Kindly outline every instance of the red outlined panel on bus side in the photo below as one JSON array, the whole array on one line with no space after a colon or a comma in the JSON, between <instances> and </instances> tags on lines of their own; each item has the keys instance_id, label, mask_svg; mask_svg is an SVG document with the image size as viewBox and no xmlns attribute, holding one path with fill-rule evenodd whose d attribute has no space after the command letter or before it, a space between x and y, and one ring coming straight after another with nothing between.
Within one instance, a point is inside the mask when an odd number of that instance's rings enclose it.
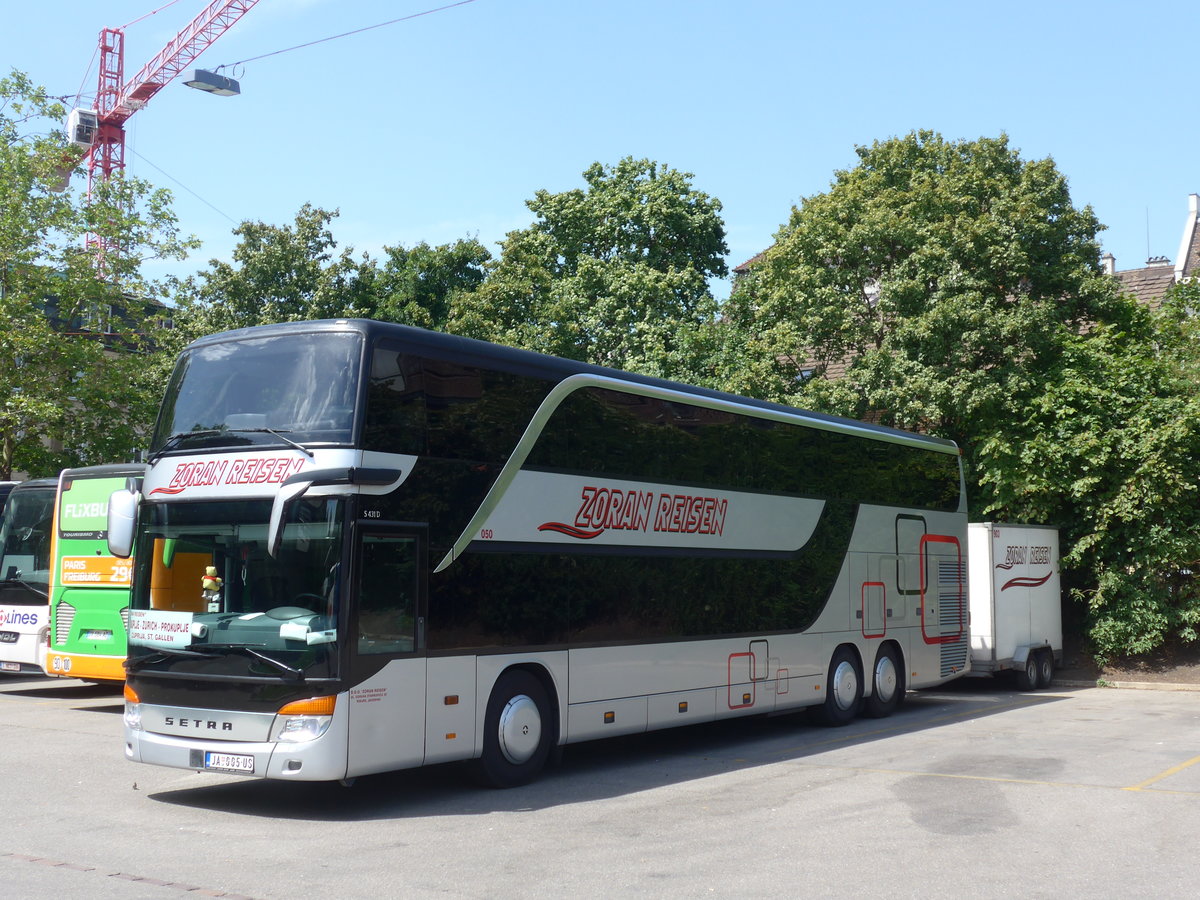
<instances>
[{"instance_id":1,"label":"red outlined panel on bus side","mask_svg":"<svg viewBox=\"0 0 1200 900\"><path fill-rule=\"evenodd\" d=\"M754 678L755 656L753 652L739 652L729 654L727 664L727 703L729 709L738 709L752 707L756 700L757 682ZM751 691L735 695L735 683L739 685L746 683L739 679L736 683L732 671L736 660L745 660L747 665L747 674L751 681Z\"/></svg>"},{"instance_id":2,"label":"red outlined panel on bus side","mask_svg":"<svg viewBox=\"0 0 1200 900\"><path fill-rule=\"evenodd\" d=\"M951 535L927 534L920 539L920 554L921 627L923 640L927 644L955 643L962 639L965 628L965 590L962 549L959 539ZM930 544L941 544L953 546L955 557L938 554L936 558L939 563L938 598L937 621L931 621L929 610L930 586L927 580ZM942 597L940 588L944 584L953 584L955 588L953 595L957 610L957 632L944 634L941 630L943 621L941 613ZM948 574L943 576L942 560L947 562L954 561ZM936 633L930 634L930 625L937 629ZM947 600L952 596L947 591Z\"/></svg>"},{"instance_id":3,"label":"red outlined panel on bus side","mask_svg":"<svg viewBox=\"0 0 1200 900\"><path fill-rule=\"evenodd\" d=\"M882 582L863 582L861 588L861 625L863 637L869 639L882 638L887 634L887 627L886 585ZM879 598L879 617L882 623L882 630L877 631L873 628L869 628L870 617L869 613L868 598L868 593Z\"/></svg>"}]
</instances>

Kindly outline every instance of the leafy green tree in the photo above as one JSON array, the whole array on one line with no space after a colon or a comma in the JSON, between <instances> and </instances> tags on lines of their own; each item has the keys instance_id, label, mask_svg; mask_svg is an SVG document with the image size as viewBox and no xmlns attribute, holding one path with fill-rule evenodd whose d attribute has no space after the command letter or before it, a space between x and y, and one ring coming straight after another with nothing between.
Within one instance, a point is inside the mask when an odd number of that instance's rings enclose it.
<instances>
[{"instance_id":1,"label":"leafy green tree","mask_svg":"<svg viewBox=\"0 0 1200 900\"><path fill-rule=\"evenodd\" d=\"M149 258L182 258L195 241L180 236L168 192L155 190L139 179L116 177L97 185L89 201L69 189L64 177L77 169L82 153L67 143L59 125L65 111L22 73L14 71L0 81L0 311L6 326L0 337L0 479L20 470L35 475L53 474L65 466L110 462L132 457L152 419L157 390L129 377L125 370L149 352L157 311L152 301L159 288L141 278L140 263ZM90 233L110 246L100 269L85 240Z\"/></svg>"},{"instance_id":2,"label":"leafy green tree","mask_svg":"<svg viewBox=\"0 0 1200 900\"><path fill-rule=\"evenodd\" d=\"M1123 321L1106 324L1071 339L1053 369L1045 373L1042 391L1005 429L980 441L981 475L997 507L1018 518L1058 523L1065 538L1064 564L1072 570L1073 594L1087 612L1093 649L1102 658L1142 654L1174 641L1193 641L1200 637L1200 590L1195 573L1200 571L1200 401L1193 376L1198 360L1195 317L1183 313L1187 292L1200 293L1194 286L1174 294L1156 317L1143 307L1131 307Z\"/></svg>"},{"instance_id":3,"label":"leafy green tree","mask_svg":"<svg viewBox=\"0 0 1200 900\"><path fill-rule=\"evenodd\" d=\"M369 289L374 266L366 257L357 261L351 248L340 251L328 224L339 214L305 204L296 215L292 225L276 226L257 221L244 221L233 230L240 238L230 262L210 259L209 268L176 287L178 339L189 340L214 332L277 322L371 315L375 303Z\"/></svg>"},{"instance_id":4,"label":"leafy green tree","mask_svg":"<svg viewBox=\"0 0 1200 900\"><path fill-rule=\"evenodd\" d=\"M728 345L749 352L746 366L726 359L730 382L782 400L950 437L963 449L972 516L1052 524L1061 528L1070 594L1085 612L1094 651L1103 657L1146 652L1171 639L1195 640L1200 613L1194 577L1200 555L1196 494L1200 479L1200 418L1194 376L1200 371L1194 320L1184 310L1198 306L1182 288L1159 318L1120 294L1116 280L1101 274L1096 236L1101 227L1090 210L1072 205L1065 179L1050 160L1026 161L1003 138L950 142L929 131L858 148L859 166L837 174L829 193L806 199L782 228L763 265L739 283L727 307Z\"/></svg>"},{"instance_id":5,"label":"leafy green tree","mask_svg":"<svg viewBox=\"0 0 1200 900\"><path fill-rule=\"evenodd\" d=\"M453 308L460 297L477 289L484 281L486 264L492 257L486 248L476 239L462 239L451 244L434 247L422 242L409 249L399 246L384 248L385 257L369 289L375 299L373 318L437 330L445 330Z\"/></svg>"},{"instance_id":6,"label":"leafy green tree","mask_svg":"<svg viewBox=\"0 0 1200 900\"><path fill-rule=\"evenodd\" d=\"M1089 323L1105 319L1119 303L1114 282L1100 273L1096 237L1101 227L1090 209L1073 207L1066 180L1050 159L1026 162L1004 137L954 142L927 130L857 148L859 165L837 174L829 192L805 199L780 231L763 264L731 299L729 315L770 358L773 379L758 390L769 395L816 404L857 417L875 416L888 423L953 437L969 450L977 435L993 430L1010 415L1013 402L1038 388L1038 373L1057 358L1065 341ZM843 378L823 377L845 366Z\"/></svg>"},{"instance_id":7,"label":"leafy green tree","mask_svg":"<svg viewBox=\"0 0 1200 900\"><path fill-rule=\"evenodd\" d=\"M330 225L337 213L305 204L290 225L280 226L246 220L233 230L240 239L229 261L211 259L208 269L176 286L175 329L171 337L175 353L194 338L215 332L277 322L346 317L367 317L444 331L455 298L476 288L484 281L484 266L491 254L474 238L434 247L422 242L411 248L385 246L382 266L365 254L358 259L351 248L339 250Z\"/></svg>"},{"instance_id":8,"label":"leafy green tree","mask_svg":"<svg viewBox=\"0 0 1200 900\"><path fill-rule=\"evenodd\" d=\"M676 374L694 362L694 348L703 344L696 335L710 323L716 310L707 279L725 275L726 243L719 202L691 186L692 175L645 159L624 158L613 168L595 164L582 174L587 187L554 194L541 190L527 204L538 220L529 228L508 233L482 287L455 304L449 321L452 331L580 360L664 374Z\"/></svg>"}]
</instances>

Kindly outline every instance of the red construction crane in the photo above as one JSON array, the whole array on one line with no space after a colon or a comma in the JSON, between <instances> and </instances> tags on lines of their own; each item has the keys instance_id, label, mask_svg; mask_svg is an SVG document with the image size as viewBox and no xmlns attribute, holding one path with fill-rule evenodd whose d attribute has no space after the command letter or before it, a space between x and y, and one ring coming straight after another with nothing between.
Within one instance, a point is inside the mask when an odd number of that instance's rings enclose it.
<instances>
[{"instance_id":1,"label":"red construction crane","mask_svg":"<svg viewBox=\"0 0 1200 900\"><path fill-rule=\"evenodd\" d=\"M156 93L184 70L211 44L256 4L259 0L213 0L128 82L123 83L124 59L124 28L105 28L100 33L98 87L94 119L88 116L89 111L76 111L72 139L87 145L88 189L90 197L96 178L107 180L113 172L123 170L125 165L125 121L148 102ZM101 259L108 248L107 240L92 235L87 241Z\"/></svg>"}]
</instances>

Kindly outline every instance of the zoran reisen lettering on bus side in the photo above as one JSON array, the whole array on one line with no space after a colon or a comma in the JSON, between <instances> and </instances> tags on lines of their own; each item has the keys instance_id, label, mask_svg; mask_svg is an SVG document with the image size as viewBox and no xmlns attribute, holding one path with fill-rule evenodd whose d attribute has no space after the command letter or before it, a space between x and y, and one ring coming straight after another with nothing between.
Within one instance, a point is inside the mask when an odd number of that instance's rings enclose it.
<instances>
[{"instance_id":1,"label":"zoran reisen lettering on bus side","mask_svg":"<svg viewBox=\"0 0 1200 900\"><path fill-rule=\"evenodd\" d=\"M729 500L710 496L663 493L591 486L585 486L581 492L581 503L572 526L556 522L543 523L538 530L559 532L582 539L594 538L608 530L645 531L714 535L722 536Z\"/></svg>"}]
</instances>

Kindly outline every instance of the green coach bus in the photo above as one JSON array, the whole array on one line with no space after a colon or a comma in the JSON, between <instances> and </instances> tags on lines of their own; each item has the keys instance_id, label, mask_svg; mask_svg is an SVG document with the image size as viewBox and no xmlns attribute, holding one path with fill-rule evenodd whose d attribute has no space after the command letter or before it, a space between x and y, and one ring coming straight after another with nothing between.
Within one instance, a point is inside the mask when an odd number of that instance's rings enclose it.
<instances>
[{"instance_id":1,"label":"green coach bus","mask_svg":"<svg viewBox=\"0 0 1200 900\"><path fill-rule=\"evenodd\" d=\"M145 467L139 464L113 464L63 470L60 475L54 514L54 539L51 572L50 620L44 665L46 674L92 681L124 682L132 560L110 556L107 546L108 499L115 490L138 489Z\"/></svg>"}]
</instances>

